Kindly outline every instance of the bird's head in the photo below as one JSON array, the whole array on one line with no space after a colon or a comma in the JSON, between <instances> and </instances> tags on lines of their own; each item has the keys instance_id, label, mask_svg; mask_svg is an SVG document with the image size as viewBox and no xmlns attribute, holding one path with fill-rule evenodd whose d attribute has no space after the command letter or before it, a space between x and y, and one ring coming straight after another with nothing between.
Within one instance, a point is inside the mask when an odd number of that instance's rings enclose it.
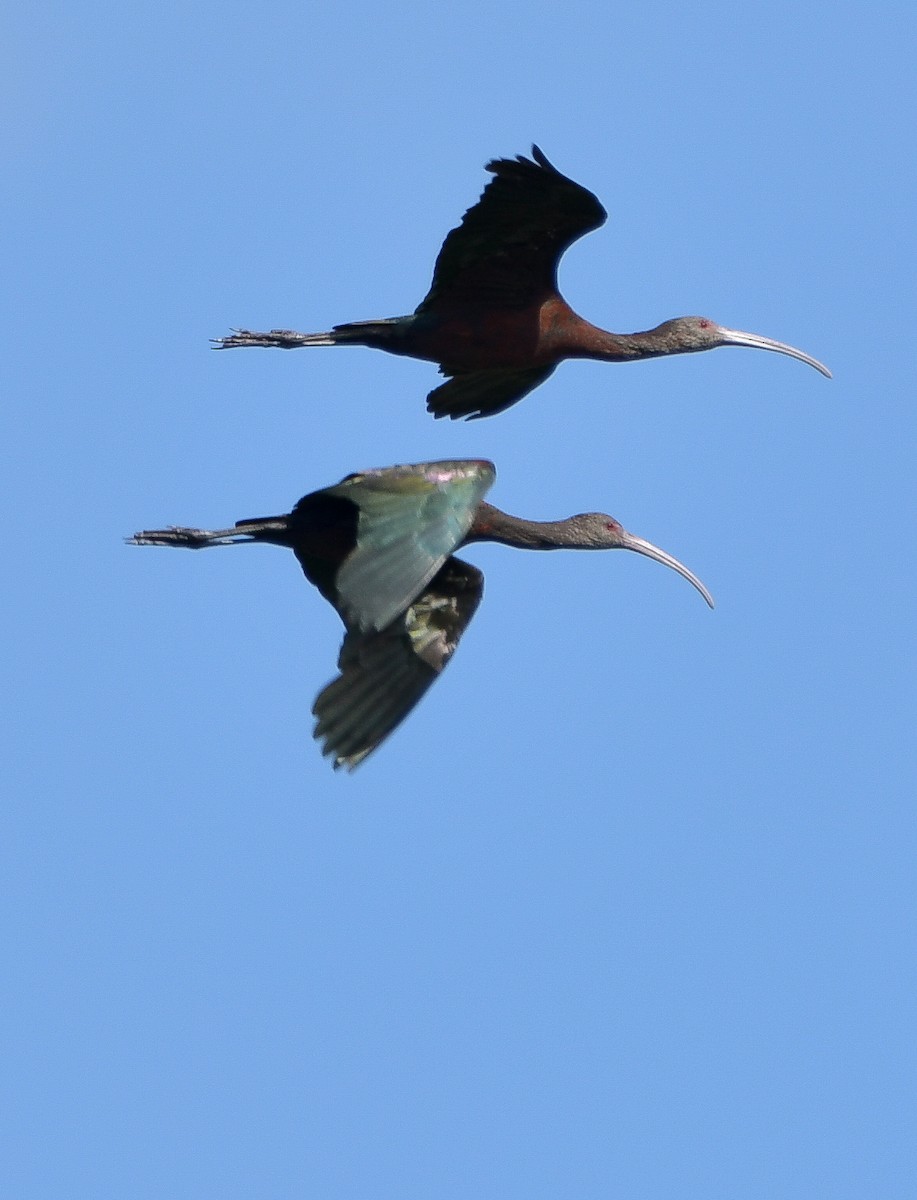
<instances>
[{"instance_id":1,"label":"bird's head","mask_svg":"<svg viewBox=\"0 0 917 1200\"><path fill-rule=\"evenodd\" d=\"M654 331L660 342L674 352L688 352L701 351L723 346L741 346L761 349L786 354L810 365L827 377L831 377L831 371L816 359L796 348L764 336L723 327L707 317L687 316L665 321Z\"/></svg>"},{"instance_id":2,"label":"bird's head","mask_svg":"<svg viewBox=\"0 0 917 1200\"><path fill-rule=\"evenodd\" d=\"M714 604L711 594L699 579L686 567L671 555L648 541L630 533L614 518L604 513L587 513L571 517L568 522L575 531L578 545L588 549L610 549L621 548L637 552L671 568L681 575L697 589L712 609Z\"/></svg>"}]
</instances>

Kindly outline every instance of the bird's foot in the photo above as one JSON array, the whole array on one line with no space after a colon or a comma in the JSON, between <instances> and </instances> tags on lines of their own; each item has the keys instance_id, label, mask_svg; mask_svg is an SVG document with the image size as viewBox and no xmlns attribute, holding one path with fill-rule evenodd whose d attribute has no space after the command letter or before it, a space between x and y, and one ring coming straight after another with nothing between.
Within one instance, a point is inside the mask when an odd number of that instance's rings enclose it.
<instances>
[{"instance_id":1,"label":"bird's foot","mask_svg":"<svg viewBox=\"0 0 917 1200\"><path fill-rule=\"evenodd\" d=\"M303 345L310 335L300 333L290 330L275 329L267 332L256 332L234 328L228 337L212 339L214 349L224 349L240 347L256 347L292 349Z\"/></svg>"},{"instance_id":2,"label":"bird's foot","mask_svg":"<svg viewBox=\"0 0 917 1200\"><path fill-rule=\"evenodd\" d=\"M215 534L209 531L185 527L171 526L163 530L148 530L135 533L132 538L126 539L129 544L140 545L163 545L180 546L195 549L204 547L213 543Z\"/></svg>"}]
</instances>

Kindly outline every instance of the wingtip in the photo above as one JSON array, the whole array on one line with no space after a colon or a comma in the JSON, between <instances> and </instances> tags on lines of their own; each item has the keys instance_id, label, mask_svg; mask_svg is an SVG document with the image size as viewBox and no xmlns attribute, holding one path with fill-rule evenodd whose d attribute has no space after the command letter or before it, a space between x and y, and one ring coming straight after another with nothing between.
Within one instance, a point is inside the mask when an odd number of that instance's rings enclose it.
<instances>
[{"instance_id":1,"label":"wingtip","mask_svg":"<svg viewBox=\"0 0 917 1200\"><path fill-rule=\"evenodd\" d=\"M530 158L523 154L518 154L513 158L500 157L489 160L485 165L485 170L491 173L496 174L509 166L515 166L519 165L528 166L534 165L548 171L560 174L536 143L532 143Z\"/></svg>"}]
</instances>

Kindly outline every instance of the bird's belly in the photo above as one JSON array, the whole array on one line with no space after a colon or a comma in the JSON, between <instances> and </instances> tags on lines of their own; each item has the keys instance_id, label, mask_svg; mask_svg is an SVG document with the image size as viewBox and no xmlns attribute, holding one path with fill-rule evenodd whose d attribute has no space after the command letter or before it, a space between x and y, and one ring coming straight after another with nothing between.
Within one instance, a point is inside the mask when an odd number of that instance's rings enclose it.
<instances>
[{"instance_id":1,"label":"bird's belly","mask_svg":"<svg viewBox=\"0 0 917 1200\"><path fill-rule=\"evenodd\" d=\"M526 367L555 361L542 344L542 330L539 310L493 311L483 314L460 314L440 318L417 331L414 354L444 364L451 370L471 371L484 369Z\"/></svg>"}]
</instances>

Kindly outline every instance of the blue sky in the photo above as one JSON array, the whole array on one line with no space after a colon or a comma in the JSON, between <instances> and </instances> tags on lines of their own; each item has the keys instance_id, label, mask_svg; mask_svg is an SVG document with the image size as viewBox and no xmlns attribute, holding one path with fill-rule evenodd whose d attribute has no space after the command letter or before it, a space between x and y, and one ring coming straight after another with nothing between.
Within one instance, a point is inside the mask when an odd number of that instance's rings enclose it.
<instances>
[{"instance_id":1,"label":"blue sky","mask_svg":"<svg viewBox=\"0 0 917 1200\"><path fill-rule=\"evenodd\" d=\"M1 86L10 117L0 134L7 171L2 433L6 563L3 877L5 1193L30 1197L599 1197L772 1200L914 1196L915 944L914 448L913 8L773 4L762 15L717 2L703 6L292 5L36 6L12 14ZM352 777L333 773L311 740L310 702L333 673L341 626L286 553L267 547L192 555L122 545L135 529L175 522L212 526L287 508L302 494L364 467L467 455L496 461L495 504L531 518L602 508L688 563L717 597L713 613L679 577L635 555L522 554L486 545L467 553L487 574L486 598L448 671L397 735ZM423 412L435 367L359 349L210 354L207 341L234 326L311 328L410 311L424 294L442 237L481 192L487 158L527 151L532 141L604 201L610 221L567 254L560 281L572 306L599 325L626 332L691 312L796 344L834 369L831 383L794 360L736 349L627 366L571 362L511 412L487 422L446 425Z\"/></svg>"}]
</instances>

